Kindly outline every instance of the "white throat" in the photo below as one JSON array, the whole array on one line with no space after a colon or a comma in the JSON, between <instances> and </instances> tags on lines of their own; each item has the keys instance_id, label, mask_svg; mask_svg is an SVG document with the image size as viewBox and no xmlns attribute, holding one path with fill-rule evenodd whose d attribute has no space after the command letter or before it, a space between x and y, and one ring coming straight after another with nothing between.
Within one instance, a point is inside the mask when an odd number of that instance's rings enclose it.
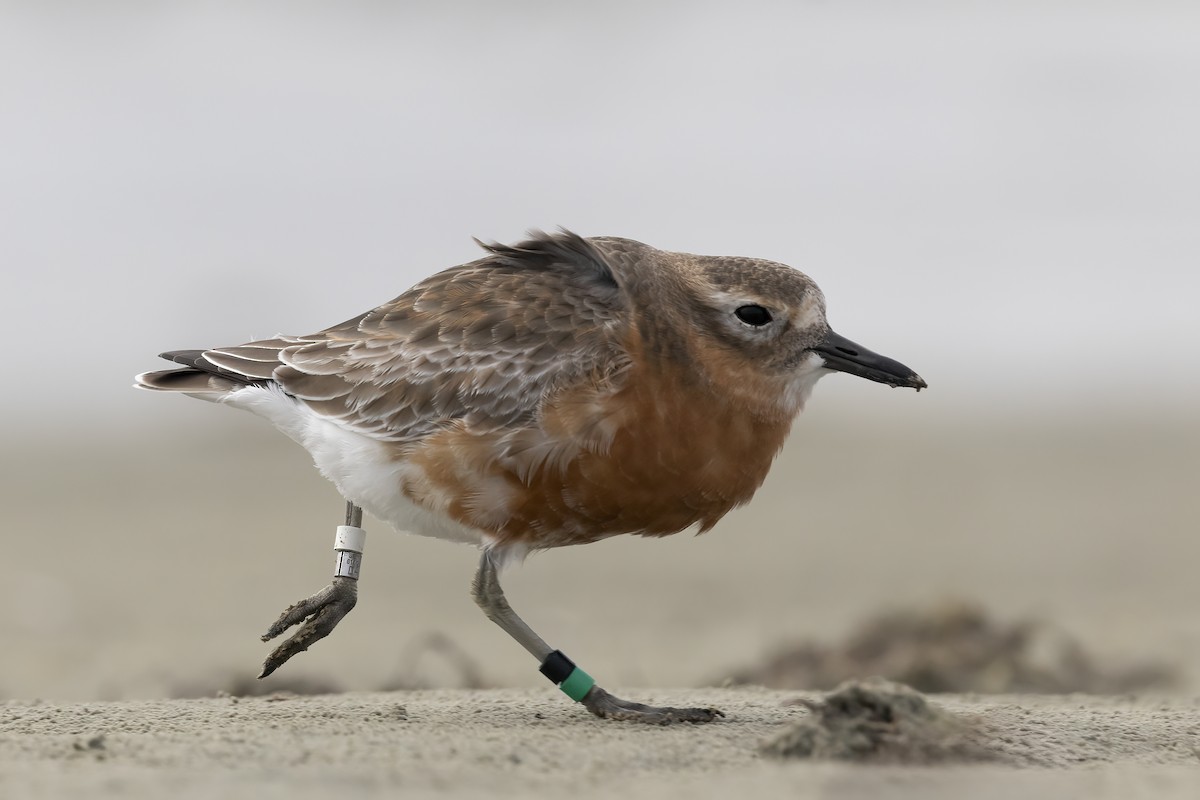
<instances>
[{"instance_id":1,"label":"white throat","mask_svg":"<svg viewBox=\"0 0 1200 800\"><path fill-rule=\"evenodd\" d=\"M825 367L825 363L819 354L811 351L797 368L787 385L784 402L796 415L802 411L818 380L832 371Z\"/></svg>"}]
</instances>

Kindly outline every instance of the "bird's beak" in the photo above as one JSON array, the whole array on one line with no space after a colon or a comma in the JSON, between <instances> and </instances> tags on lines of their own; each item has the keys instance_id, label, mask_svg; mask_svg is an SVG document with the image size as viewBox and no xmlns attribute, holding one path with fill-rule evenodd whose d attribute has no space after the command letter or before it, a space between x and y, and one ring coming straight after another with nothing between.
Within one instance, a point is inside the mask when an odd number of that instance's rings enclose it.
<instances>
[{"instance_id":1,"label":"bird's beak","mask_svg":"<svg viewBox=\"0 0 1200 800\"><path fill-rule=\"evenodd\" d=\"M918 391L927 386L926 382L910 368L894 360L873 352L830 330L820 344L812 349L822 357L827 369L844 372L895 387L911 387Z\"/></svg>"}]
</instances>

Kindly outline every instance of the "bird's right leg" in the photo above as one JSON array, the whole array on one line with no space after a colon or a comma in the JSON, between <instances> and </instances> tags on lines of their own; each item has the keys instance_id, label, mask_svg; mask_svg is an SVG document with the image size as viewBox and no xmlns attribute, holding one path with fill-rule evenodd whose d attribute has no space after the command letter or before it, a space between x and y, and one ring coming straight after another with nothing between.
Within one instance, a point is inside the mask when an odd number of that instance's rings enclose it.
<instances>
[{"instance_id":1,"label":"bird's right leg","mask_svg":"<svg viewBox=\"0 0 1200 800\"><path fill-rule=\"evenodd\" d=\"M537 659L541 664L540 671L572 699L583 704L592 714L602 718L633 721L662 725L680 722L710 722L725 714L713 708L687 708L657 707L621 700L598 687L592 678L580 669L560 651L554 650L519 617L507 601L499 582L497 568L491 553L484 551L472 588L473 597L486 616L498 625Z\"/></svg>"},{"instance_id":2,"label":"bird's right leg","mask_svg":"<svg viewBox=\"0 0 1200 800\"><path fill-rule=\"evenodd\" d=\"M337 624L356 606L358 583L365 533L361 527L362 510L349 501L347 507L346 525L339 527L335 545L338 556L334 577L329 585L317 593L288 607L260 639L265 642L275 638L294 625L301 624L297 632L274 649L265 661L259 678L265 678L295 655L331 633Z\"/></svg>"}]
</instances>

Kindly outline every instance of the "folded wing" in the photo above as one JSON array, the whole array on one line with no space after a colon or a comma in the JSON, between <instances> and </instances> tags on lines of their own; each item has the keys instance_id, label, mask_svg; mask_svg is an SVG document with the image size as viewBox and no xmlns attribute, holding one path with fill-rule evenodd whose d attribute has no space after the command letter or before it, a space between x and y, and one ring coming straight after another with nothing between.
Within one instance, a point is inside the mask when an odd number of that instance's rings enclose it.
<instances>
[{"instance_id":1,"label":"folded wing","mask_svg":"<svg viewBox=\"0 0 1200 800\"><path fill-rule=\"evenodd\" d=\"M174 351L162 355L189 368L138 375L139 386L202 395L225 395L250 385L276 385L323 416L378 439L399 441L420 437L455 422L481 429L507 428L533 418L544 395L580 381L612 382L627 366L622 345L628 314L617 278L601 253L584 238L565 232L553 235L541 234L516 246L486 245L486 258L438 273L397 298L358 317L310 336L286 336L204 351Z\"/></svg>"}]
</instances>

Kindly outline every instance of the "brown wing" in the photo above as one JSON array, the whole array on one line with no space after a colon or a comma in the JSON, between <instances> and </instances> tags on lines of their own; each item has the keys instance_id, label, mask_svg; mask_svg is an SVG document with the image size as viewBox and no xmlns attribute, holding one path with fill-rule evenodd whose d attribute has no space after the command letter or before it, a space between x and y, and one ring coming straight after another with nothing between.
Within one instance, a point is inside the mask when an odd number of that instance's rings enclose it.
<instances>
[{"instance_id":1,"label":"brown wing","mask_svg":"<svg viewBox=\"0 0 1200 800\"><path fill-rule=\"evenodd\" d=\"M345 323L309 336L277 338L203 352L203 359L219 373L257 381L272 381L319 413L346 426L381 439L399 441L418 438L455 421L482 430L512 426L535 418L541 398L555 389L585 380L610 381L627 366L621 343L628 320L624 299L612 269L598 250L586 240L566 232L539 236L515 246L486 245L487 258L438 273L390 302Z\"/></svg>"}]
</instances>

